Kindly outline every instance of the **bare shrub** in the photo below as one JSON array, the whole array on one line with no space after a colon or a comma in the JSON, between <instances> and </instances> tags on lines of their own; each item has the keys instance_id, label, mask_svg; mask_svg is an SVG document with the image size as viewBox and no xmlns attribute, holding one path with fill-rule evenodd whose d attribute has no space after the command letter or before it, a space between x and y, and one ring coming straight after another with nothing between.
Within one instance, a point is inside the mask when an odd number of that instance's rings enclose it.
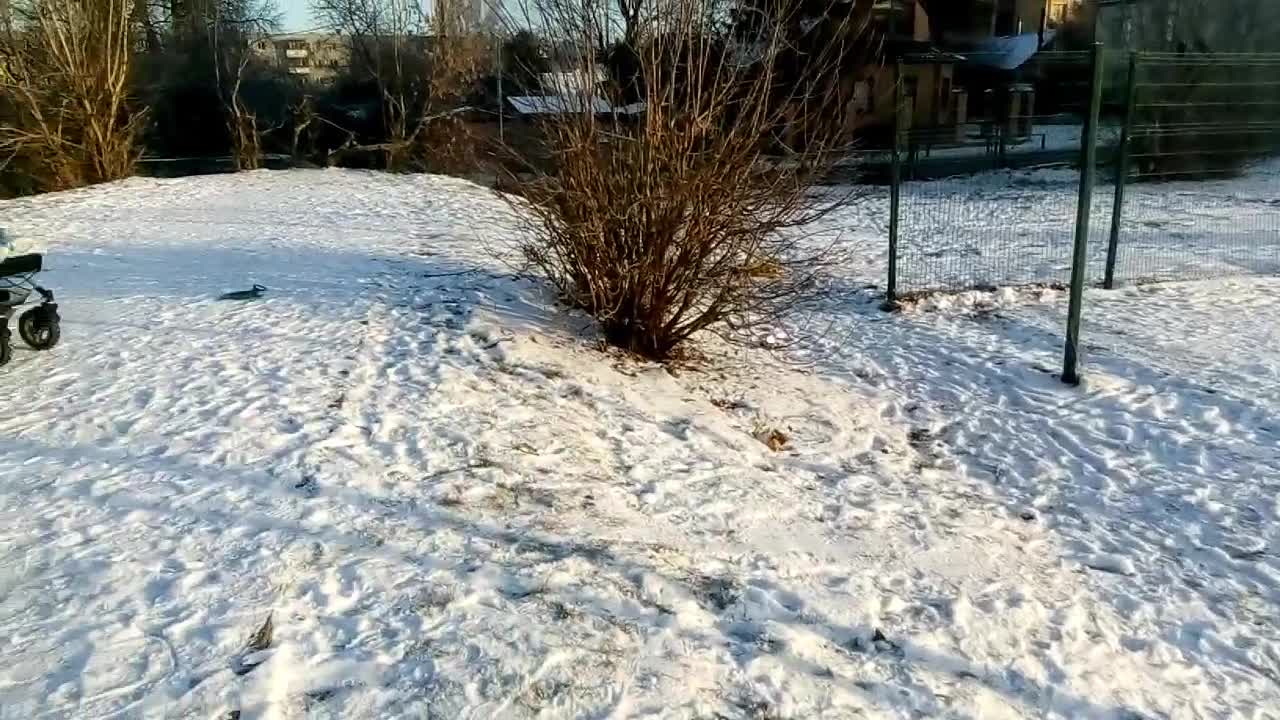
<instances>
[{"instance_id":1,"label":"bare shrub","mask_svg":"<svg viewBox=\"0 0 1280 720\"><path fill-rule=\"evenodd\" d=\"M631 24L647 17L643 28L627 27L639 68L638 89L644 113L608 110L609 95L590 91L562 98L567 111L539 123L552 167L533 157L503 185L515 189L532 230L523 254L546 275L566 300L595 315L610 343L645 356L665 360L689 337L704 330L733 334L773 320L804 296L817 272L835 259L829 248L813 247L799 230L829 212L840 198L812 192L812 185L839 158L847 103L840 93L840 67L868 49L863 37L871 3L828 5L823 42L812 42L815 3L787 0L729 6L717 0L670 0L657 12L642 8L627 15ZM596 77L603 58L599 12L570 0L549 0L539 6L546 27L573 29L585 77Z\"/></svg>"},{"instance_id":2,"label":"bare shrub","mask_svg":"<svg viewBox=\"0 0 1280 720\"><path fill-rule=\"evenodd\" d=\"M132 173L139 154L135 142L144 112L128 108L128 85L132 53L130 22L133 3L128 0L25 0L9 5L9 13L0 18L0 90L4 117L0 123L0 168L15 161L30 178L31 190L57 190L127 177Z\"/></svg>"}]
</instances>

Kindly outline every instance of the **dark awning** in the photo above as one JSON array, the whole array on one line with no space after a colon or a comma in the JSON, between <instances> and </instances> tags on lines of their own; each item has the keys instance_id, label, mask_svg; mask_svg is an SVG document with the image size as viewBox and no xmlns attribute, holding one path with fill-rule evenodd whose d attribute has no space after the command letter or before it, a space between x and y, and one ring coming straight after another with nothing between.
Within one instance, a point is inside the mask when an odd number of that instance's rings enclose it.
<instances>
[{"instance_id":1,"label":"dark awning","mask_svg":"<svg viewBox=\"0 0 1280 720\"><path fill-rule=\"evenodd\" d=\"M1040 33L1025 33L1019 35L1003 37L994 37L969 44L958 51L964 55L964 61L968 64L1009 71L1018 69L1031 59L1042 49ZM1056 36L1056 30L1046 30L1043 36L1043 41L1046 46Z\"/></svg>"}]
</instances>

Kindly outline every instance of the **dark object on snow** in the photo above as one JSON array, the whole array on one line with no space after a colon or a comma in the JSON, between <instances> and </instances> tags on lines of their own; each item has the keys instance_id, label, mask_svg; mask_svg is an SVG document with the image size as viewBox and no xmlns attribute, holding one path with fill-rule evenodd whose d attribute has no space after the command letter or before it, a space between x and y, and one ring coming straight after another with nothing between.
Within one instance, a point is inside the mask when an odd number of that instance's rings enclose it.
<instances>
[{"instance_id":1,"label":"dark object on snow","mask_svg":"<svg viewBox=\"0 0 1280 720\"><path fill-rule=\"evenodd\" d=\"M219 300L249 300L259 298L268 288L258 284L254 284L250 290L237 291L225 293L218 297Z\"/></svg>"},{"instance_id":2,"label":"dark object on snow","mask_svg":"<svg viewBox=\"0 0 1280 720\"><path fill-rule=\"evenodd\" d=\"M30 254L11 257L0 262L0 367L10 361L12 353L10 329L8 323L10 317L29 300L33 291L39 296L41 303L23 313L19 318L18 331L23 340L34 350L46 350L55 346L60 338L60 317L53 292L35 284L33 279L43 268L43 255Z\"/></svg>"}]
</instances>

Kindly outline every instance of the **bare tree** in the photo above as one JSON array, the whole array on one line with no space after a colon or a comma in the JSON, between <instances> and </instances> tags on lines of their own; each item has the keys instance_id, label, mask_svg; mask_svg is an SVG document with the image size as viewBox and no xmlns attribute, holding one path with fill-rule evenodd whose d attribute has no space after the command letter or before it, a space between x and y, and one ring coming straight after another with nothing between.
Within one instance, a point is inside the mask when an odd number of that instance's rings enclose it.
<instances>
[{"instance_id":1,"label":"bare tree","mask_svg":"<svg viewBox=\"0 0 1280 720\"><path fill-rule=\"evenodd\" d=\"M817 273L836 257L828 249L805 242L802 228L831 210L841 197L814 192L811 185L831 167L845 141L846 100L840 96L842 66L861 62L871 2L816 7L798 0L768 0L751 4L756 18L746 25L736 20L743 6L711 0L668 0L636 40L642 74L643 114L610 108L608 99L588 88L562 112L542 122L551 169L530 159L523 174L506 179L516 189L532 231L523 251L568 301L594 314L610 342L648 357L666 358L695 333L705 330L734 334L771 321L805 295ZM546 27L587 28L576 0L549 0L541 5ZM590 35L578 39L585 72L592 77L598 56Z\"/></svg>"},{"instance_id":2,"label":"bare tree","mask_svg":"<svg viewBox=\"0 0 1280 720\"><path fill-rule=\"evenodd\" d=\"M224 38L214 29L212 44L214 56L215 80L226 112L233 162L237 170L253 170L260 166L262 154L262 138L256 115L247 108L241 95L241 89L252 54L242 48L239 52L229 51L222 46Z\"/></svg>"},{"instance_id":3,"label":"bare tree","mask_svg":"<svg viewBox=\"0 0 1280 720\"><path fill-rule=\"evenodd\" d=\"M131 23L140 36L140 42L144 50L149 53L158 52L161 48L160 35L152 7L146 0L133 0L132 15L130 19Z\"/></svg>"},{"instance_id":4,"label":"bare tree","mask_svg":"<svg viewBox=\"0 0 1280 720\"><path fill-rule=\"evenodd\" d=\"M251 3L244 0L221 0L210 8L205 28L213 66L215 86L227 117L227 124L233 162L237 170L251 170L260 167L262 155L262 131L258 124L258 118L247 106L242 95L242 88L251 64L255 58L250 46L253 37L265 34L278 24L273 5L267 0L259 0Z\"/></svg>"},{"instance_id":5,"label":"bare tree","mask_svg":"<svg viewBox=\"0 0 1280 720\"><path fill-rule=\"evenodd\" d=\"M314 13L348 37L352 45L352 71L374 82L380 97L384 142L349 149L382 150L387 169L435 169L436 160L465 146L456 116L466 109L464 103L492 59L491 42L479 29L475 6L463 0L435 0L430 13L418 0L315 0Z\"/></svg>"},{"instance_id":6,"label":"bare tree","mask_svg":"<svg viewBox=\"0 0 1280 720\"><path fill-rule=\"evenodd\" d=\"M139 153L134 141L144 112L128 108L128 85L132 53L131 0L23 0L11 5L11 14L0 30L0 97L9 116L0 126L0 164L23 163L38 189L51 190L121 178L131 174Z\"/></svg>"},{"instance_id":7,"label":"bare tree","mask_svg":"<svg viewBox=\"0 0 1280 720\"><path fill-rule=\"evenodd\" d=\"M638 41L642 30L641 23L645 16L645 11L651 3L646 0L616 0L618 14L623 30L623 43L628 46L633 46Z\"/></svg>"},{"instance_id":8,"label":"bare tree","mask_svg":"<svg viewBox=\"0 0 1280 720\"><path fill-rule=\"evenodd\" d=\"M419 124L416 118L429 92L428 83L426 35L428 16L425 6L418 0L315 0L312 7L316 17L348 38L351 45L353 73L373 81L379 96L385 142L360 149L381 149L387 169L401 168L407 151L415 141Z\"/></svg>"}]
</instances>

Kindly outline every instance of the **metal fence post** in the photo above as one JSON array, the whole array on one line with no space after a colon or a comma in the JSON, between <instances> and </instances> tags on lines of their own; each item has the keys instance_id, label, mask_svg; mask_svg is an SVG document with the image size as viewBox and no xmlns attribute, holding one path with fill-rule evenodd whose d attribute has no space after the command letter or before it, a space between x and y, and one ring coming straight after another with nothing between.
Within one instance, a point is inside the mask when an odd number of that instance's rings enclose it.
<instances>
[{"instance_id":1,"label":"metal fence post","mask_svg":"<svg viewBox=\"0 0 1280 720\"><path fill-rule=\"evenodd\" d=\"M997 168L1002 169L1008 167L1008 142L1007 133L1008 129L1005 122L1001 122L997 124L998 149L997 160Z\"/></svg>"},{"instance_id":2,"label":"metal fence post","mask_svg":"<svg viewBox=\"0 0 1280 720\"><path fill-rule=\"evenodd\" d=\"M1088 256L1087 252L1093 187L1096 175L1097 135L1102 100L1104 55L1102 43L1094 43L1092 55L1092 72L1090 105L1082 137L1081 152L1080 182L1074 242L1063 375L1062 380L1066 383L1074 385L1080 383L1081 348L1080 331L1084 288L1087 278Z\"/></svg>"},{"instance_id":3,"label":"metal fence post","mask_svg":"<svg viewBox=\"0 0 1280 720\"><path fill-rule=\"evenodd\" d=\"M1139 63L1139 54L1131 51L1129 58L1125 113L1116 162L1115 191L1111 225L1106 260L1104 287L1112 290L1115 285L1115 272L1118 256L1118 245L1121 232L1127 179L1129 174L1132 133L1135 118Z\"/></svg>"},{"instance_id":4,"label":"metal fence post","mask_svg":"<svg viewBox=\"0 0 1280 720\"><path fill-rule=\"evenodd\" d=\"M902 178L901 157L901 137L903 130L902 108L903 90L903 64L900 58L895 64L894 75L894 112L890 175L890 206L889 229L888 270L886 297L887 304L892 305L897 300L897 278L900 202Z\"/></svg>"},{"instance_id":5,"label":"metal fence post","mask_svg":"<svg viewBox=\"0 0 1280 720\"><path fill-rule=\"evenodd\" d=\"M496 38L495 50L496 54L497 103L498 107L498 123L499 139L500 143L505 143L504 103L503 94L503 77L505 70L503 66L503 60L502 49L503 41L500 34Z\"/></svg>"}]
</instances>

